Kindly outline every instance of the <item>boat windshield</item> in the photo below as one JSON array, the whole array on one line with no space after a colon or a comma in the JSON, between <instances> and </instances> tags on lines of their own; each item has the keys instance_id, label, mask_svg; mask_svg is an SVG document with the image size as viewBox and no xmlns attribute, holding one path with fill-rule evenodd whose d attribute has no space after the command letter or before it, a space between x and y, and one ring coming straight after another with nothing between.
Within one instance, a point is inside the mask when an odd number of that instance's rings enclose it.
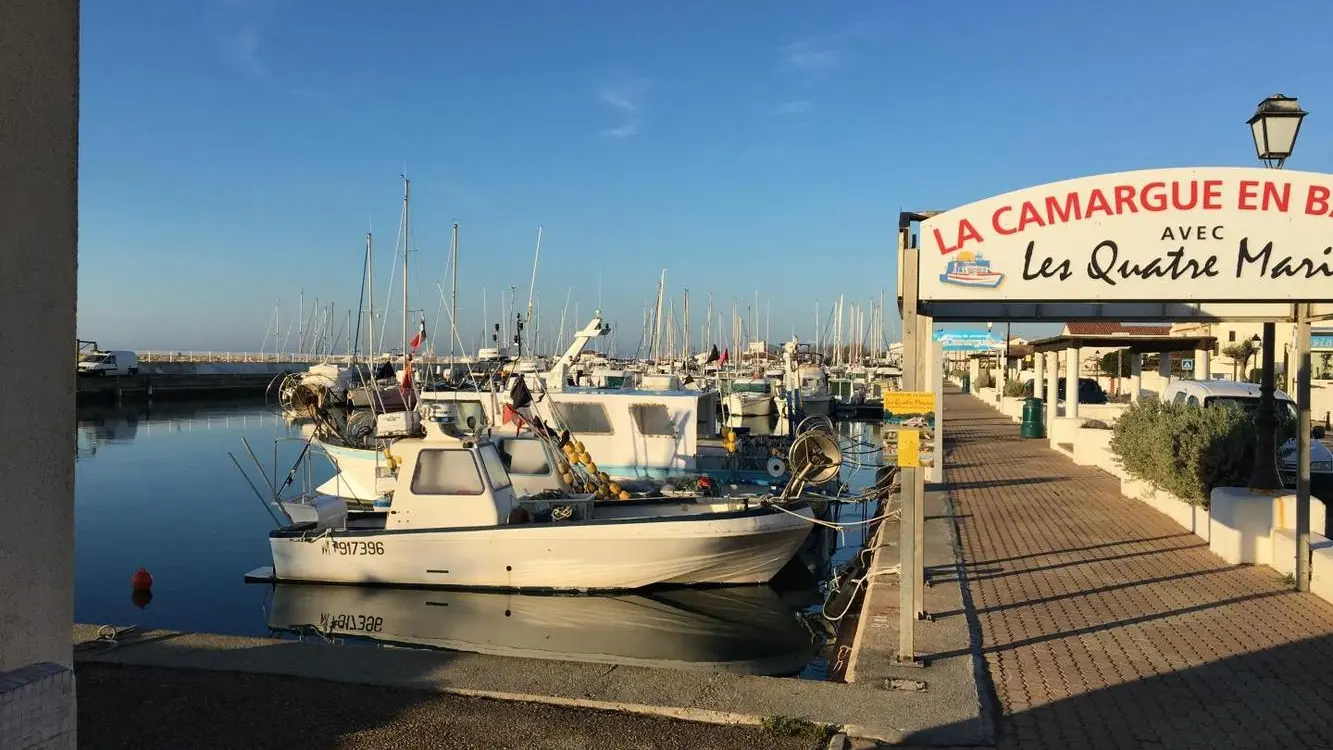
<instances>
[{"instance_id":1,"label":"boat windshield","mask_svg":"<svg viewBox=\"0 0 1333 750\"><path fill-rule=\"evenodd\" d=\"M765 394L769 393L769 385L765 382L749 382L739 381L732 384L732 392Z\"/></svg>"}]
</instances>

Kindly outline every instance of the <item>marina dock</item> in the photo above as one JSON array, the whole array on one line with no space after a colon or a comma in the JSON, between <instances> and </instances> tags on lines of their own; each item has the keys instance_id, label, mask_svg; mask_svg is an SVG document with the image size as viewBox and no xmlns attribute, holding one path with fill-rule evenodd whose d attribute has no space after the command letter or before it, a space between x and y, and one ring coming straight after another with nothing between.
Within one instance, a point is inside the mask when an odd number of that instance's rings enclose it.
<instances>
[{"instance_id":1,"label":"marina dock","mask_svg":"<svg viewBox=\"0 0 1333 750\"><path fill-rule=\"evenodd\" d=\"M262 395L274 380L290 370L256 371L212 371L191 367L175 372L149 371L152 367L147 365L139 374L114 377L80 377L77 382L77 398L79 403L114 403L125 400L176 398L223 398Z\"/></svg>"}]
</instances>

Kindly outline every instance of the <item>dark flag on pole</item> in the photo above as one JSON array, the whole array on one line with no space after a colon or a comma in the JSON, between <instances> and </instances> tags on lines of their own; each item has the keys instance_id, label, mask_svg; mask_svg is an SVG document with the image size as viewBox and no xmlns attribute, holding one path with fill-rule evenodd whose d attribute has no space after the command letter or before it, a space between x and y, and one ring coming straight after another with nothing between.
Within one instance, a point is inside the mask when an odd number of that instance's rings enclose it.
<instances>
[{"instance_id":1,"label":"dark flag on pole","mask_svg":"<svg viewBox=\"0 0 1333 750\"><path fill-rule=\"evenodd\" d=\"M531 393L526 384L524 376L521 373L517 375L514 385L512 386L510 395L513 408L520 409L529 406L533 400Z\"/></svg>"},{"instance_id":2,"label":"dark flag on pole","mask_svg":"<svg viewBox=\"0 0 1333 750\"><path fill-rule=\"evenodd\" d=\"M714 344L708 357L705 362L706 364L718 361L720 357L720 353L715 344Z\"/></svg>"}]
</instances>

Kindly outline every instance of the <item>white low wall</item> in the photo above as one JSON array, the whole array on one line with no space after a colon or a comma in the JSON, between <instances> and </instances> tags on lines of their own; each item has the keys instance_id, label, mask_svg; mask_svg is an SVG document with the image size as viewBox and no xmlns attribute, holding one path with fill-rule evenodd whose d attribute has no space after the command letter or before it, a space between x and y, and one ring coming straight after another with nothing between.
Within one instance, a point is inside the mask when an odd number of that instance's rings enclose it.
<instances>
[{"instance_id":1,"label":"white low wall","mask_svg":"<svg viewBox=\"0 0 1333 750\"><path fill-rule=\"evenodd\" d=\"M1211 532L1211 515L1209 510L1193 505L1170 493L1158 490L1145 481L1129 478L1121 479L1121 491L1126 497L1142 501L1167 516L1186 529L1205 541L1209 541Z\"/></svg>"},{"instance_id":2,"label":"white low wall","mask_svg":"<svg viewBox=\"0 0 1333 750\"><path fill-rule=\"evenodd\" d=\"M1048 440L1051 447L1067 455L1072 455L1072 451L1061 446L1060 444L1074 444L1077 431L1082 427L1084 420L1080 417L1057 417L1051 424L1047 425Z\"/></svg>"},{"instance_id":3,"label":"white low wall","mask_svg":"<svg viewBox=\"0 0 1333 750\"><path fill-rule=\"evenodd\" d=\"M1295 527L1296 495L1288 491L1269 492L1238 488L1215 488L1210 499L1213 510L1209 549L1228 563L1265 565L1282 574L1295 575L1297 547ZM1313 530L1310 534L1311 552L1311 592L1327 601L1333 601L1333 542ZM1325 529L1327 511L1325 504L1317 498L1310 499L1310 525L1312 529Z\"/></svg>"},{"instance_id":4,"label":"white low wall","mask_svg":"<svg viewBox=\"0 0 1333 750\"><path fill-rule=\"evenodd\" d=\"M1079 417L1086 419L1100 421L1111 427L1130 404L1109 403L1093 405L1079 404Z\"/></svg>"},{"instance_id":5,"label":"white low wall","mask_svg":"<svg viewBox=\"0 0 1333 750\"><path fill-rule=\"evenodd\" d=\"M993 407L998 407L997 399L998 389L991 387L993 388L981 388L977 389L976 394L982 401Z\"/></svg>"},{"instance_id":6,"label":"white low wall","mask_svg":"<svg viewBox=\"0 0 1333 750\"><path fill-rule=\"evenodd\" d=\"M1001 413L1009 417L1016 422L1021 421L1024 399L1015 397L1003 397L1001 402L1000 409Z\"/></svg>"},{"instance_id":7,"label":"white low wall","mask_svg":"<svg viewBox=\"0 0 1333 750\"><path fill-rule=\"evenodd\" d=\"M1075 431L1073 457L1077 465L1097 467L1123 480L1128 478L1128 474L1124 471L1110 446L1113 430L1082 427Z\"/></svg>"}]
</instances>

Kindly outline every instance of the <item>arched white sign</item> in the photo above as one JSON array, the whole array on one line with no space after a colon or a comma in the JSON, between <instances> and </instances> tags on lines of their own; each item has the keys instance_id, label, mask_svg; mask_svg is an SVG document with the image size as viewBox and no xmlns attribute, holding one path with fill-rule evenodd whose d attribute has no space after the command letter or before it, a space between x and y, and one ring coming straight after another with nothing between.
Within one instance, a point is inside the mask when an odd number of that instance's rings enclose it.
<instances>
[{"instance_id":1,"label":"arched white sign","mask_svg":"<svg viewBox=\"0 0 1333 750\"><path fill-rule=\"evenodd\" d=\"M1061 181L1004 194L942 213L920 224L920 301L1058 302L1063 301L1271 302L1333 300L1333 175L1254 168L1209 167L1133 171Z\"/></svg>"}]
</instances>

